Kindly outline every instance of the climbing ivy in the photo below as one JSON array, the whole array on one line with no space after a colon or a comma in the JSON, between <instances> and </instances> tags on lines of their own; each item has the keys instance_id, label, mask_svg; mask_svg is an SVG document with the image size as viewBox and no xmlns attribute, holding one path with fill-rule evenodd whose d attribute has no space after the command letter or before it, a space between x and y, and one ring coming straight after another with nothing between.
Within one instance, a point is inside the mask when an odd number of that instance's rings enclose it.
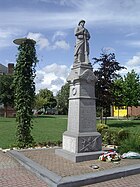
<instances>
[{"instance_id":1,"label":"climbing ivy","mask_svg":"<svg viewBox=\"0 0 140 187\"><path fill-rule=\"evenodd\" d=\"M17 146L21 148L29 147L33 142L33 138L31 134L31 129L33 128L32 117L33 119L33 114L32 107L34 102L35 96L35 84L34 80L35 76L35 68L37 61L35 46L35 42L33 40L27 39L18 47L18 51L17 62L15 67L14 78L14 84L15 98L14 102L16 111L17 131L16 135L17 139Z\"/></svg>"}]
</instances>

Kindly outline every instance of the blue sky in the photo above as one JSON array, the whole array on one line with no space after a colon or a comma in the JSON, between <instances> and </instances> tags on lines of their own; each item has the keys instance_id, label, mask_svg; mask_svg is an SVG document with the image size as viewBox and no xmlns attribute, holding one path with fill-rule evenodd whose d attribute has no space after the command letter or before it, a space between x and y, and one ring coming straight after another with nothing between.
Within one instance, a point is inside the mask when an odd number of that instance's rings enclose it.
<instances>
[{"instance_id":1,"label":"blue sky","mask_svg":"<svg viewBox=\"0 0 140 187\"><path fill-rule=\"evenodd\" d=\"M74 30L80 20L85 18L86 22L85 27L89 30L91 37L90 42L90 61L93 63L92 57L99 57L102 49L106 49L116 54L116 58L120 64L127 67L127 70L123 71L124 74L133 69L140 75L140 6L140 0L63 0L0 0L0 63L6 65L9 63L16 63L17 47L12 41L17 38L26 37L35 39L37 43L36 46L37 54L39 62L36 67L37 73L36 80L36 89L37 91L42 88L47 88L51 90L55 93L59 90L64 83L70 71L70 68L73 63L73 57L75 41Z\"/></svg>"}]
</instances>

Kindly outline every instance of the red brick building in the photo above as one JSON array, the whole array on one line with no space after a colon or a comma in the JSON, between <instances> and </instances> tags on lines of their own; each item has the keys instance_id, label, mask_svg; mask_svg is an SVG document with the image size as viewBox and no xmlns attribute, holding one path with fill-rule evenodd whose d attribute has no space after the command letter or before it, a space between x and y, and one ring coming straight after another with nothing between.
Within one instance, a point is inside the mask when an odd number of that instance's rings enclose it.
<instances>
[{"instance_id":1,"label":"red brick building","mask_svg":"<svg viewBox=\"0 0 140 187\"><path fill-rule=\"evenodd\" d=\"M136 107L132 106L133 107L128 107L128 115L131 116L140 116L140 106Z\"/></svg>"},{"instance_id":2,"label":"red brick building","mask_svg":"<svg viewBox=\"0 0 140 187\"><path fill-rule=\"evenodd\" d=\"M140 116L140 106L136 107L132 106L133 107L128 107L128 111L127 112L127 107L125 106L120 107L115 106L111 107L111 116L116 117L126 117L128 113L128 116L132 116L136 117Z\"/></svg>"},{"instance_id":3,"label":"red brick building","mask_svg":"<svg viewBox=\"0 0 140 187\"><path fill-rule=\"evenodd\" d=\"M5 65L0 64L0 74L2 75L6 74L11 75L14 73L14 64L12 63L10 63L9 62L8 67L4 66ZM15 115L15 110L9 106L6 108L4 108L4 107L1 103L0 108L0 116L5 116L6 110L7 112L7 117L14 117Z\"/></svg>"}]
</instances>

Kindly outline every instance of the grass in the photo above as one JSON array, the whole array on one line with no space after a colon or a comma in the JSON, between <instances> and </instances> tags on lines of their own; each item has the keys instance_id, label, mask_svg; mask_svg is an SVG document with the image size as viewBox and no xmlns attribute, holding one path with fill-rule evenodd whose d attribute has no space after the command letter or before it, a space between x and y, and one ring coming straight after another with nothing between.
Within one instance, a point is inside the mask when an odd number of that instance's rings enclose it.
<instances>
[{"instance_id":1,"label":"grass","mask_svg":"<svg viewBox=\"0 0 140 187\"><path fill-rule=\"evenodd\" d=\"M130 131L130 132L136 134L134 133L139 133L140 135L140 120L109 120L108 119L107 124L110 128L115 128L113 129L117 128L121 129L122 128L127 130Z\"/></svg>"},{"instance_id":2,"label":"grass","mask_svg":"<svg viewBox=\"0 0 140 187\"><path fill-rule=\"evenodd\" d=\"M45 141L43 142L51 141L55 141L62 140L62 135L65 130L66 132L67 120L67 116L46 116L48 117L43 117L35 118L34 121L33 135L34 139L36 142L40 142Z\"/></svg>"},{"instance_id":3,"label":"grass","mask_svg":"<svg viewBox=\"0 0 140 187\"><path fill-rule=\"evenodd\" d=\"M42 116L38 117L35 117L33 121L33 127L32 134L34 138L35 142L37 142L38 143L51 141L51 142L55 141L62 140L62 135L65 130L66 132L67 120L67 116ZM12 146L16 144L16 135L15 137L16 131L16 122L15 118L6 118L0 117L0 146L1 148L5 148L14 147Z\"/></svg>"},{"instance_id":4,"label":"grass","mask_svg":"<svg viewBox=\"0 0 140 187\"><path fill-rule=\"evenodd\" d=\"M13 144L15 143L15 139L16 127L16 123L14 118L4 118L0 117L0 147L3 148L8 148Z\"/></svg>"},{"instance_id":5,"label":"grass","mask_svg":"<svg viewBox=\"0 0 140 187\"><path fill-rule=\"evenodd\" d=\"M44 116L36 117L34 118L33 123L34 124L32 132L35 142L39 143L51 141L51 142L55 141L62 140L62 135L65 130L66 132L67 124L67 116L51 116L47 115L49 116ZM15 138L16 130L16 123L15 118L6 118L0 117L0 147L3 148L8 148L13 146L16 142L16 136ZM132 132L136 133L140 132L140 120L108 120L107 123L110 127L111 128L124 128L129 130Z\"/></svg>"}]
</instances>

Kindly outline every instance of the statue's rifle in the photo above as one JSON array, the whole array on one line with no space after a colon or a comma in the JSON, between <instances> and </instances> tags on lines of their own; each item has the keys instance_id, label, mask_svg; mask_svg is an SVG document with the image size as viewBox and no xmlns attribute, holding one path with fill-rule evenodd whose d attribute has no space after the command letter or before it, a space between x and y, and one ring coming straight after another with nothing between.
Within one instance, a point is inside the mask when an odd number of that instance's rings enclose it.
<instances>
[{"instance_id":1,"label":"statue's rifle","mask_svg":"<svg viewBox=\"0 0 140 187\"><path fill-rule=\"evenodd\" d=\"M90 62L89 61L87 49L87 40L85 32L84 34L84 42L85 48L84 46L85 50L85 61L88 65Z\"/></svg>"}]
</instances>

